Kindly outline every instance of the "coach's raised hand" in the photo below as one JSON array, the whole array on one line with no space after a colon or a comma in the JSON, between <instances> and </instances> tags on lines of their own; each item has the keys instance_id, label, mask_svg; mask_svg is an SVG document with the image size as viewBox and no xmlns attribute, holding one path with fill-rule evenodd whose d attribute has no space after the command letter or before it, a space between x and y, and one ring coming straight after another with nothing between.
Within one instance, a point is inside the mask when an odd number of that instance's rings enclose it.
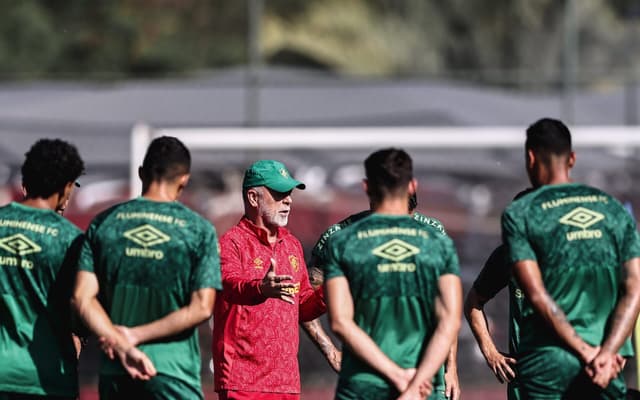
<instances>
[{"instance_id":1,"label":"coach's raised hand","mask_svg":"<svg viewBox=\"0 0 640 400\"><path fill-rule=\"evenodd\" d=\"M276 262L272 257L270 266L259 287L261 294L267 298L276 298L291 304L295 304L294 297L294 289L296 285L293 283L284 281L290 281L294 278L290 275L276 275Z\"/></svg>"}]
</instances>

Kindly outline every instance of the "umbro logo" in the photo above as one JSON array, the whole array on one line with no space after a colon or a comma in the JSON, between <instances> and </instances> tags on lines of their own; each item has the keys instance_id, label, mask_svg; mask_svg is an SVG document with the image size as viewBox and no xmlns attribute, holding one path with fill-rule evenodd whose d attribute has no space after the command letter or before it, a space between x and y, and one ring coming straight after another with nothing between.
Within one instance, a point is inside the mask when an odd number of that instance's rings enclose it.
<instances>
[{"instance_id":1,"label":"umbro logo","mask_svg":"<svg viewBox=\"0 0 640 400\"><path fill-rule=\"evenodd\" d=\"M125 232L124 236L128 239L143 247L148 247L152 246L169 241L171 238L167 235L158 229L148 224L143 225Z\"/></svg>"},{"instance_id":2,"label":"umbro logo","mask_svg":"<svg viewBox=\"0 0 640 400\"><path fill-rule=\"evenodd\" d=\"M577 207L562 217L559 222L563 224L585 229L591 226L604 219L606 217L602 214L583 207Z\"/></svg>"},{"instance_id":3,"label":"umbro logo","mask_svg":"<svg viewBox=\"0 0 640 400\"><path fill-rule=\"evenodd\" d=\"M399 239L393 239L373 249L372 253L380 257L390 260L394 262L398 262L407 258L413 255L420 253L420 249L403 241Z\"/></svg>"},{"instance_id":4,"label":"umbro logo","mask_svg":"<svg viewBox=\"0 0 640 400\"><path fill-rule=\"evenodd\" d=\"M11 236L0 239L0 248L2 248L13 254L16 254L21 256L33 253L39 252L42 250L40 246L29 239L24 235L20 233Z\"/></svg>"}]
</instances>

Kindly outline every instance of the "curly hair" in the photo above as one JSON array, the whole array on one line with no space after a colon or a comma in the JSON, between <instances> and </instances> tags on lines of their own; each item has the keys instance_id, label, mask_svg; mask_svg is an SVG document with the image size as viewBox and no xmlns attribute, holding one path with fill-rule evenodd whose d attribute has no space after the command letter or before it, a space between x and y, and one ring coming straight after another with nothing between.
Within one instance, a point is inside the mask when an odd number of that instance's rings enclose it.
<instances>
[{"instance_id":1,"label":"curly hair","mask_svg":"<svg viewBox=\"0 0 640 400\"><path fill-rule=\"evenodd\" d=\"M40 139L34 144L25 155L25 160L21 168L22 178L22 184L26 191L27 197L32 198L47 198L63 190L68 183L73 182L84 172L84 163L74 145L59 139Z\"/></svg>"}]
</instances>

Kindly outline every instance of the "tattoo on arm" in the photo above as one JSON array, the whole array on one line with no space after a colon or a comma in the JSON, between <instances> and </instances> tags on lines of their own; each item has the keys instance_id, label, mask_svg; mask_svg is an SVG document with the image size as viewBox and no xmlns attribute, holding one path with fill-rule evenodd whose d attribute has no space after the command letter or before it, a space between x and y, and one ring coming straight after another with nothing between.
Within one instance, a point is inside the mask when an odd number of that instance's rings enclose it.
<instances>
[{"instance_id":1,"label":"tattoo on arm","mask_svg":"<svg viewBox=\"0 0 640 400\"><path fill-rule=\"evenodd\" d=\"M323 354L328 355L333 348L333 344L326 334L324 334L320 324L320 321L318 319L302 323L304 328L308 334L313 343L321 350Z\"/></svg>"}]
</instances>

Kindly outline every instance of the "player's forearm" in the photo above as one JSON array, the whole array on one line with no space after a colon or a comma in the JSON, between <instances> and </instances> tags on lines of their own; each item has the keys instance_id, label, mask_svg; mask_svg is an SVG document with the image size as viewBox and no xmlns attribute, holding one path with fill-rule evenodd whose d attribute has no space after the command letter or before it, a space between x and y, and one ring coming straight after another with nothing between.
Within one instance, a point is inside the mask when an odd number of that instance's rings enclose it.
<instances>
[{"instance_id":1,"label":"player's forearm","mask_svg":"<svg viewBox=\"0 0 640 400\"><path fill-rule=\"evenodd\" d=\"M528 297L535 311L550 325L552 329L565 344L577 354L585 362L590 362L588 354L591 348L577 333L566 317L562 310L545 291L544 293L529 294Z\"/></svg>"},{"instance_id":2,"label":"player's forearm","mask_svg":"<svg viewBox=\"0 0 640 400\"><path fill-rule=\"evenodd\" d=\"M212 313L194 311L188 307L184 307L169 314L162 318L147 324L141 325L131 328L131 332L135 340L135 345L172 336L178 334L199 324L209 318Z\"/></svg>"},{"instance_id":3,"label":"player's forearm","mask_svg":"<svg viewBox=\"0 0 640 400\"><path fill-rule=\"evenodd\" d=\"M146 324L137 326L130 329L133 339L135 345L172 336L194 327L211 317L215 300L215 289L209 288L205 288L192 293L192 297L189 304L179 309L172 312L161 318Z\"/></svg>"},{"instance_id":4,"label":"player's forearm","mask_svg":"<svg viewBox=\"0 0 640 400\"><path fill-rule=\"evenodd\" d=\"M318 318L313 320L301 323L304 330L308 335L311 340L316 346L325 356L325 357L329 357L336 348L332 341L324 330Z\"/></svg>"},{"instance_id":5,"label":"player's forearm","mask_svg":"<svg viewBox=\"0 0 640 400\"><path fill-rule=\"evenodd\" d=\"M452 344L450 348L446 362L445 367L447 371L456 371L457 369L457 352L458 344L457 333Z\"/></svg>"},{"instance_id":6,"label":"player's forearm","mask_svg":"<svg viewBox=\"0 0 640 400\"><path fill-rule=\"evenodd\" d=\"M473 334L484 357L487 358L488 355L497 353L498 350L491 336L484 311L484 301L477 293L474 287L469 292L465 300L464 309L464 313Z\"/></svg>"},{"instance_id":7,"label":"player's forearm","mask_svg":"<svg viewBox=\"0 0 640 400\"><path fill-rule=\"evenodd\" d=\"M640 310L640 259L636 258L626 263L624 267L626 275L624 282L624 293L618 302L613 315L611 328L601 348L613 354L617 353L620 348L626 339L630 336Z\"/></svg>"},{"instance_id":8,"label":"player's forearm","mask_svg":"<svg viewBox=\"0 0 640 400\"><path fill-rule=\"evenodd\" d=\"M430 382L438 370L445 362L450 354L451 348L456 338L460 328L460 321L453 314L440 319L433 335L430 340L425 352L418 367L415 377L412 381L411 386L417 385L419 386L425 382Z\"/></svg>"},{"instance_id":9,"label":"player's forearm","mask_svg":"<svg viewBox=\"0 0 640 400\"><path fill-rule=\"evenodd\" d=\"M377 371L392 382L397 382L403 370L380 349L377 345L361 328L357 326L353 320L341 319L332 319L331 326L333 331L348 348L357 356L368 364L372 368Z\"/></svg>"},{"instance_id":10,"label":"player's forearm","mask_svg":"<svg viewBox=\"0 0 640 400\"><path fill-rule=\"evenodd\" d=\"M96 297L88 298L80 298L75 296L72 300L72 305L86 326L97 336L106 339L113 346L116 351L126 353L131 346L123 335L116 330L110 319L99 302Z\"/></svg>"}]
</instances>

